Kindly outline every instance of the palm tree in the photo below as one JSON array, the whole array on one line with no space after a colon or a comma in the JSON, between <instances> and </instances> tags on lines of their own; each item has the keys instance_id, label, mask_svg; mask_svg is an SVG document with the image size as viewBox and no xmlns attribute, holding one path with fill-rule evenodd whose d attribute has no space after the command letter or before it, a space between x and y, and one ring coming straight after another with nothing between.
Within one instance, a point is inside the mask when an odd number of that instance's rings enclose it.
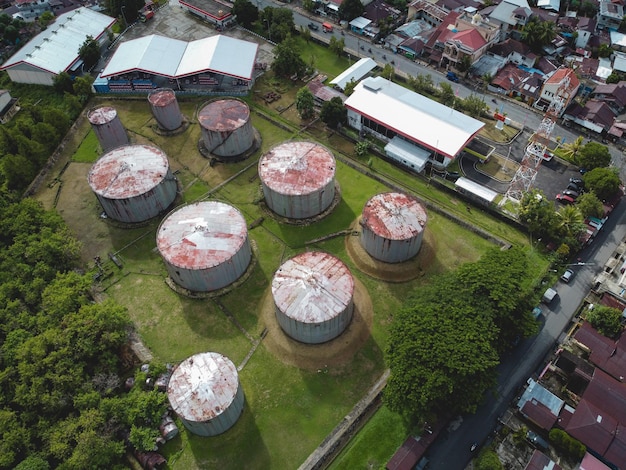
<instances>
[{"instance_id":1,"label":"palm tree","mask_svg":"<svg viewBox=\"0 0 626 470\"><path fill-rule=\"evenodd\" d=\"M578 207L574 205L570 205L568 206L564 206L556 213L557 217L557 228L560 234L565 238L576 238L583 229L584 225L583 223L584 219L582 214Z\"/></svg>"},{"instance_id":2,"label":"palm tree","mask_svg":"<svg viewBox=\"0 0 626 470\"><path fill-rule=\"evenodd\" d=\"M566 143L562 145L563 150L562 154L576 164L577 164L577 156L579 152L583 146L584 139L581 135L577 139L570 143Z\"/></svg>"}]
</instances>

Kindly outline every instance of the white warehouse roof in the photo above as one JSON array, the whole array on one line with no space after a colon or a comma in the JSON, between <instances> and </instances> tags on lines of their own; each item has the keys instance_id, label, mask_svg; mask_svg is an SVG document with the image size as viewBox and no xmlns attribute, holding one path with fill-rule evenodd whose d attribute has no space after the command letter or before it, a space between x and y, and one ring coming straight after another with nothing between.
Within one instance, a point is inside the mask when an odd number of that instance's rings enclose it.
<instances>
[{"instance_id":1,"label":"white warehouse roof","mask_svg":"<svg viewBox=\"0 0 626 470\"><path fill-rule=\"evenodd\" d=\"M346 107L393 130L407 139L451 158L455 157L484 125L484 123L471 117L380 77L368 77L358 84L353 93L345 102Z\"/></svg>"},{"instance_id":2,"label":"white warehouse roof","mask_svg":"<svg viewBox=\"0 0 626 470\"><path fill-rule=\"evenodd\" d=\"M372 58L362 58L330 82L331 85L334 85L344 91L346 85L351 81L355 81L356 82L360 80L378 65L376 63Z\"/></svg>"},{"instance_id":3,"label":"white warehouse roof","mask_svg":"<svg viewBox=\"0 0 626 470\"><path fill-rule=\"evenodd\" d=\"M135 71L140 71L172 78L179 78L204 72L215 72L225 75L248 80L252 79L258 44L221 35L214 36L188 42L156 35L151 35L125 42L120 45L102 72L101 77L105 78Z\"/></svg>"},{"instance_id":4,"label":"white warehouse roof","mask_svg":"<svg viewBox=\"0 0 626 470\"><path fill-rule=\"evenodd\" d=\"M97 40L116 20L113 18L85 7L82 7L59 16L54 23L50 24L47 29L38 34L0 67L3 70L23 63L42 70L55 74L68 70L79 58L78 54L80 46L85 42L87 35Z\"/></svg>"}]
</instances>

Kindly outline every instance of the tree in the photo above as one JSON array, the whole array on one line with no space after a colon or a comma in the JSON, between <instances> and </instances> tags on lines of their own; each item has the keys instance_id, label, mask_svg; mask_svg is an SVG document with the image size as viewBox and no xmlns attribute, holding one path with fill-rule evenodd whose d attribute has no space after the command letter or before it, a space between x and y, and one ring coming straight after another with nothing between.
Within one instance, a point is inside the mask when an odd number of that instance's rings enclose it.
<instances>
[{"instance_id":1,"label":"tree","mask_svg":"<svg viewBox=\"0 0 626 470\"><path fill-rule=\"evenodd\" d=\"M584 144L584 137L580 136L570 143L566 143L562 145L564 158L565 157L567 158L578 165L578 154Z\"/></svg>"},{"instance_id":2,"label":"tree","mask_svg":"<svg viewBox=\"0 0 626 470\"><path fill-rule=\"evenodd\" d=\"M259 19L263 25L263 31L266 25L269 30L268 35L270 40L276 43L280 43L287 39L295 29L295 25L293 17L293 13L291 9L282 7L276 8L267 6L260 12Z\"/></svg>"},{"instance_id":3,"label":"tree","mask_svg":"<svg viewBox=\"0 0 626 470\"><path fill-rule=\"evenodd\" d=\"M299 89L296 95L296 99L295 104L299 114L302 119L310 119L314 114L314 97L312 93L306 86Z\"/></svg>"},{"instance_id":4,"label":"tree","mask_svg":"<svg viewBox=\"0 0 626 470\"><path fill-rule=\"evenodd\" d=\"M235 0L233 4L232 10L232 14L236 17L238 23L246 28L250 29L253 23L258 20L259 16L259 9L254 4L247 0Z\"/></svg>"},{"instance_id":5,"label":"tree","mask_svg":"<svg viewBox=\"0 0 626 470\"><path fill-rule=\"evenodd\" d=\"M7 43L11 44L15 44L19 36L19 30L15 27L16 26L10 25L6 27L4 31L3 38Z\"/></svg>"},{"instance_id":6,"label":"tree","mask_svg":"<svg viewBox=\"0 0 626 470\"><path fill-rule=\"evenodd\" d=\"M623 329L621 322L622 318L622 311L615 308L604 306L594 306L594 308L586 312L586 320L603 335L612 338L617 338Z\"/></svg>"},{"instance_id":7,"label":"tree","mask_svg":"<svg viewBox=\"0 0 626 470\"><path fill-rule=\"evenodd\" d=\"M500 460L497 453L491 450L486 450L481 452L474 464L474 468L477 470L503 470L504 466Z\"/></svg>"},{"instance_id":8,"label":"tree","mask_svg":"<svg viewBox=\"0 0 626 470\"><path fill-rule=\"evenodd\" d=\"M347 112L343 104L343 101L338 97L334 97L329 101L325 102L322 106L320 114L321 120L329 127L333 129L345 124L347 121Z\"/></svg>"},{"instance_id":9,"label":"tree","mask_svg":"<svg viewBox=\"0 0 626 470\"><path fill-rule=\"evenodd\" d=\"M440 88L441 92L439 101L446 106L452 107L456 99L454 91L451 85L445 82L440 82Z\"/></svg>"},{"instance_id":10,"label":"tree","mask_svg":"<svg viewBox=\"0 0 626 470\"><path fill-rule=\"evenodd\" d=\"M583 175L585 186L588 190L592 190L600 200L605 200L610 198L616 194L621 184L617 168L596 168Z\"/></svg>"},{"instance_id":11,"label":"tree","mask_svg":"<svg viewBox=\"0 0 626 470\"><path fill-rule=\"evenodd\" d=\"M355 144L355 154L357 157L361 157L367 154L368 151L370 146L369 142L365 141L360 141Z\"/></svg>"},{"instance_id":12,"label":"tree","mask_svg":"<svg viewBox=\"0 0 626 470\"><path fill-rule=\"evenodd\" d=\"M344 38L338 39L334 36L331 36L329 43L329 49L335 54L339 57L342 55L345 47L345 42Z\"/></svg>"},{"instance_id":13,"label":"tree","mask_svg":"<svg viewBox=\"0 0 626 470\"><path fill-rule=\"evenodd\" d=\"M429 74L419 74L414 77L409 77L409 84L416 92L432 94L434 91L434 82L432 76Z\"/></svg>"},{"instance_id":14,"label":"tree","mask_svg":"<svg viewBox=\"0 0 626 470\"><path fill-rule=\"evenodd\" d=\"M472 60L470 56L465 54L464 54L458 62L457 65L458 70L463 73L467 73L470 69L472 65Z\"/></svg>"},{"instance_id":15,"label":"tree","mask_svg":"<svg viewBox=\"0 0 626 470\"><path fill-rule=\"evenodd\" d=\"M602 58L606 58L610 57L613 53L613 49L607 44L601 44L598 48L598 57Z\"/></svg>"},{"instance_id":16,"label":"tree","mask_svg":"<svg viewBox=\"0 0 626 470\"><path fill-rule=\"evenodd\" d=\"M461 100L463 107L470 115L475 117L479 117L487 111L487 106L483 98L473 94Z\"/></svg>"},{"instance_id":17,"label":"tree","mask_svg":"<svg viewBox=\"0 0 626 470\"><path fill-rule=\"evenodd\" d=\"M596 142L590 141L581 148L578 153L578 162L580 167L589 171L597 168L608 167L611 162L611 156L607 146L601 144Z\"/></svg>"},{"instance_id":18,"label":"tree","mask_svg":"<svg viewBox=\"0 0 626 470\"><path fill-rule=\"evenodd\" d=\"M341 20L351 21L358 17L362 14L364 10L364 6L360 0L344 0L339 7L338 13Z\"/></svg>"},{"instance_id":19,"label":"tree","mask_svg":"<svg viewBox=\"0 0 626 470\"><path fill-rule=\"evenodd\" d=\"M353 93L355 88L358 83L358 82L354 80L350 80L345 86L344 90L344 94L347 96L349 96Z\"/></svg>"},{"instance_id":20,"label":"tree","mask_svg":"<svg viewBox=\"0 0 626 470\"><path fill-rule=\"evenodd\" d=\"M558 235L564 239L568 240L568 244L572 246L576 244L571 242L577 239L581 232L585 230L584 217L576 205L567 205L561 207L556 214L557 226L556 226Z\"/></svg>"},{"instance_id":21,"label":"tree","mask_svg":"<svg viewBox=\"0 0 626 470\"><path fill-rule=\"evenodd\" d=\"M302 59L297 44L293 38L287 38L276 46L274 50L275 56L272 68L277 76L288 77L295 75L303 75L306 69L306 65Z\"/></svg>"},{"instance_id":22,"label":"tree","mask_svg":"<svg viewBox=\"0 0 626 470\"><path fill-rule=\"evenodd\" d=\"M534 52L539 53L543 47L549 44L556 36L555 26L554 23L543 21L534 16L533 15L523 28L522 33L522 41L526 43Z\"/></svg>"},{"instance_id":23,"label":"tree","mask_svg":"<svg viewBox=\"0 0 626 470\"><path fill-rule=\"evenodd\" d=\"M80 47L78 52L79 56L83 61L83 68L86 70L91 70L97 63L100 59L101 55L100 51L100 47L97 41L91 36L87 36L86 39Z\"/></svg>"},{"instance_id":24,"label":"tree","mask_svg":"<svg viewBox=\"0 0 626 470\"><path fill-rule=\"evenodd\" d=\"M46 29L49 24L53 21L55 17L53 13L49 11L44 11L41 15L38 20L40 25L42 29Z\"/></svg>"},{"instance_id":25,"label":"tree","mask_svg":"<svg viewBox=\"0 0 626 470\"><path fill-rule=\"evenodd\" d=\"M584 218L589 217L593 217L602 218L604 210L602 202L601 202L593 191L589 191L580 195L577 199L576 204Z\"/></svg>"},{"instance_id":26,"label":"tree","mask_svg":"<svg viewBox=\"0 0 626 470\"><path fill-rule=\"evenodd\" d=\"M383 77L390 81L391 81L393 77L395 72L394 68L391 64L387 63L386 63L383 68L381 75Z\"/></svg>"},{"instance_id":27,"label":"tree","mask_svg":"<svg viewBox=\"0 0 626 470\"><path fill-rule=\"evenodd\" d=\"M93 95L92 86L94 80L91 75L88 75L76 78L73 86L73 90L76 96L84 103Z\"/></svg>"},{"instance_id":28,"label":"tree","mask_svg":"<svg viewBox=\"0 0 626 470\"><path fill-rule=\"evenodd\" d=\"M551 227L556 225L554 204L546 198L545 194L541 191L536 189L532 189L523 195L518 208L518 217L520 221L527 226L531 235L544 236L548 235Z\"/></svg>"},{"instance_id":29,"label":"tree","mask_svg":"<svg viewBox=\"0 0 626 470\"><path fill-rule=\"evenodd\" d=\"M305 10L309 12L313 12L316 8L316 2L313 0L303 0L302 2L302 6Z\"/></svg>"}]
</instances>

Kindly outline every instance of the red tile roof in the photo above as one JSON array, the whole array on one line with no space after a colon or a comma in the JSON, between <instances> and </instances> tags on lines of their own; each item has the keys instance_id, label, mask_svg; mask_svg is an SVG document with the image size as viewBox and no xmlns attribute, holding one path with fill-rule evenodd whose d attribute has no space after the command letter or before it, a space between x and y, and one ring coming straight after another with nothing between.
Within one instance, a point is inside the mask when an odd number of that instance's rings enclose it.
<instances>
[{"instance_id":1,"label":"red tile roof","mask_svg":"<svg viewBox=\"0 0 626 470\"><path fill-rule=\"evenodd\" d=\"M553 470L559 470L563 469L559 465L555 463L547 456L538 450L534 450L534 451L530 460L527 464L524 470L544 470L549 468ZM551 461L553 465L550 466Z\"/></svg>"},{"instance_id":2,"label":"red tile roof","mask_svg":"<svg viewBox=\"0 0 626 470\"><path fill-rule=\"evenodd\" d=\"M582 397L602 410L607 414L609 414L622 424L626 425L626 385L619 382L606 373L596 367L592 380L586 388Z\"/></svg>"},{"instance_id":3,"label":"red tile roof","mask_svg":"<svg viewBox=\"0 0 626 470\"><path fill-rule=\"evenodd\" d=\"M544 82L547 84L560 84L561 80L567 77L569 78L569 89L572 90L578 87L580 83L575 73L572 69L565 67L561 67L549 78Z\"/></svg>"},{"instance_id":4,"label":"red tile roof","mask_svg":"<svg viewBox=\"0 0 626 470\"><path fill-rule=\"evenodd\" d=\"M542 429L549 430L553 427L557 419L557 417L550 410L550 409L543 404L535 400L529 400L524 405L520 411L527 418L542 428Z\"/></svg>"},{"instance_id":5,"label":"red tile roof","mask_svg":"<svg viewBox=\"0 0 626 470\"><path fill-rule=\"evenodd\" d=\"M476 51L483 47L487 44L485 40L477 30L473 28L458 32L448 39L451 41L456 41L461 43L471 50Z\"/></svg>"},{"instance_id":6,"label":"red tile roof","mask_svg":"<svg viewBox=\"0 0 626 470\"><path fill-rule=\"evenodd\" d=\"M574 413L565 430L570 435L581 442L594 451L602 455L605 453L613 439L613 435L617 427L618 422L612 417L603 412L588 401L584 399L579 402Z\"/></svg>"}]
</instances>

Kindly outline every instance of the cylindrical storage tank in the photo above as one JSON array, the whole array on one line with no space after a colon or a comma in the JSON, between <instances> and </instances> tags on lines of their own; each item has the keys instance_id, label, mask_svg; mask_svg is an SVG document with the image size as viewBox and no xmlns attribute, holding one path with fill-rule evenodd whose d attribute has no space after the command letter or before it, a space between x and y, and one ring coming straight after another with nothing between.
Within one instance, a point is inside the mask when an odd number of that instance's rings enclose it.
<instances>
[{"instance_id":1,"label":"cylindrical storage tank","mask_svg":"<svg viewBox=\"0 0 626 470\"><path fill-rule=\"evenodd\" d=\"M105 152L116 147L129 144L129 137L120 120L114 107L106 107L93 108L88 111L88 118L92 128L102 148Z\"/></svg>"},{"instance_id":2,"label":"cylindrical storage tank","mask_svg":"<svg viewBox=\"0 0 626 470\"><path fill-rule=\"evenodd\" d=\"M258 171L262 184L265 201L268 207L279 216L296 219L303 219L317 216L326 210L332 203L335 196L335 173L336 165L334 156L327 148L315 143L302 141L284 143L274 147L260 158Z\"/></svg>"},{"instance_id":3,"label":"cylindrical storage tank","mask_svg":"<svg viewBox=\"0 0 626 470\"><path fill-rule=\"evenodd\" d=\"M243 391L240 384L236 367L227 357L215 352L206 352L189 357L176 367L169 382L167 391L170 404L173 410L191 433L201 436L213 436L223 433L233 426L243 411L244 401Z\"/></svg>"},{"instance_id":4,"label":"cylindrical storage tank","mask_svg":"<svg viewBox=\"0 0 626 470\"><path fill-rule=\"evenodd\" d=\"M189 290L197 292L209 292L228 286L244 274L251 260L251 251L245 219L239 211L230 205L216 201L205 201L184 206L170 213L161 223L157 232L157 247L164 260L170 278L177 284Z\"/></svg>"},{"instance_id":5,"label":"cylindrical storage tank","mask_svg":"<svg viewBox=\"0 0 626 470\"><path fill-rule=\"evenodd\" d=\"M426 209L416 198L402 193L390 192L374 195L366 204L362 212L360 242L367 253L375 259L389 263L395 263L407 261L418 253L422 243L427 217Z\"/></svg>"},{"instance_id":6,"label":"cylindrical storage tank","mask_svg":"<svg viewBox=\"0 0 626 470\"><path fill-rule=\"evenodd\" d=\"M96 161L88 175L88 181L108 217L122 222L133 223L144 221L156 216L170 206L176 197L177 191L177 182L170 169L167 157L163 151L155 147L146 145L126 145L109 151Z\"/></svg>"},{"instance_id":7,"label":"cylindrical storage tank","mask_svg":"<svg viewBox=\"0 0 626 470\"><path fill-rule=\"evenodd\" d=\"M272 290L277 320L284 332L295 340L305 343L314 344L322 343L334 339L344 331L351 321L354 308L353 296L354 292L354 279L347 266L338 258L323 252L305 252L286 261L276 272L272 281Z\"/></svg>"},{"instance_id":8,"label":"cylindrical storage tank","mask_svg":"<svg viewBox=\"0 0 626 470\"><path fill-rule=\"evenodd\" d=\"M170 131L177 129L182 125L183 119L176 97L175 92L171 89L165 88L161 88L155 90L148 95L148 100L150 104L152 112L158 124L162 129Z\"/></svg>"},{"instance_id":9,"label":"cylindrical storage tank","mask_svg":"<svg viewBox=\"0 0 626 470\"><path fill-rule=\"evenodd\" d=\"M225 158L234 157L245 153L254 144L254 130L251 122L249 106L242 101L235 99L220 99L211 102L204 106L198 113L198 120L201 127L203 144L208 151L219 157Z\"/></svg>"}]
</instances>

